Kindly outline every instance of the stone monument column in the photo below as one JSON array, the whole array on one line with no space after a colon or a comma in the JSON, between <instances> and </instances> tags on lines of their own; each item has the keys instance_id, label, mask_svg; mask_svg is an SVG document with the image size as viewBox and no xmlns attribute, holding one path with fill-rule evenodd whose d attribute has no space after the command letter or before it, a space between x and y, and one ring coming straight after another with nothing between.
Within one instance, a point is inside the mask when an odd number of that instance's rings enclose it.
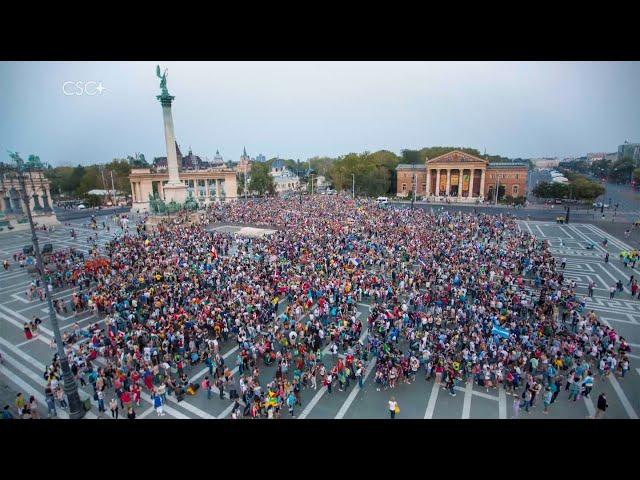
<instances>
[{"instance_id":1,"label":"stone monument column","mask_svg":"<svg viewBox=\"0 0 640 480\"><path fill-rule=\"evenodd\" d=\"M431 169L429 168L427 168L427 174L426 187L425 196L429 197L430 196L431 180Z\"/></svg>"},{"instance_id":2,"label":"stone monument column","mask_svg":"<svg viewBox=\"0 0 640 480\"><path fill-rule=\"evenodd\" d=\"M473 198L474 178L475 168L471 168L470 173L469 190L468 194L468 198Z\"/></svg>"},{"instance_id":3,"label":"stone monument column","mask_svg":"<svg viewBox=\"0 0 640 480\"><path fill-rule=\"evenodd\" d=\"M441 170L438 166L436 177L436 189L435 193L436 197L440 197L440 193L441 177Z\"/></svg>"},{"instance_id":4,"label":"stone monument column","mask_svg":"<svg viewBox=\"0 0 640 480\"><path fill-rule=\"evenodd\" d=\"M160 68L157 66L157 75L161 80L160 86L163 92L156 97L161 103L163 114L164 128L167 156L167 167L169 175L169 181L164 187L165 198L167 203L174 201L181 204L185 202L186 198L186 187L180 179L178 167L175 136L174 131L171 108L172 102L175 97L170 95L166 87L166 69L163 75L160 75Z\"/></svg>"},{"instance_id":5,"label":"stone monument column","mask_svg":"<svg viewBox=\"0 0 640 480\"><path fill-rule=\"evenodd\" d=\"M486 169L482 169L481 172L480 192L480 196L484 201L485 197L485 185Z\"/></svg>"}]
</instances>

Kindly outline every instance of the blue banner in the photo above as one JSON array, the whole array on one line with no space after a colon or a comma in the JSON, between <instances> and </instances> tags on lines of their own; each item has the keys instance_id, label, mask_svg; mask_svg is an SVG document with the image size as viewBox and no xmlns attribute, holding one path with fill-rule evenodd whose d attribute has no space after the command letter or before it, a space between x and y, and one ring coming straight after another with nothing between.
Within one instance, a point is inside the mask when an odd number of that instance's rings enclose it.
<instances>
[{"instance_id":1,"label":"blue banner","mask_svg":"<svg viewBox=\"0 0 640 480\"><path fill-rule=\"evenodd\" d=\"M509 338L509 330L502 328L503 327L494 326L491 333L494 335L497 335L504 338Z\"/></svg>"}]
</instances>

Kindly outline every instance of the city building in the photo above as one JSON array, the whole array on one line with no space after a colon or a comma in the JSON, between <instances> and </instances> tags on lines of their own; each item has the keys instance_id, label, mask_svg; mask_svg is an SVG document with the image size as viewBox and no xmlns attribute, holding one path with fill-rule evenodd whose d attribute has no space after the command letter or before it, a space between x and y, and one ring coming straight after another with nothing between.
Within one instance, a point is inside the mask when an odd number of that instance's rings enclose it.
<instances>
[{"instance_id":1,"label":"city building","mask_svg":"<svg viewBox=\"0 0 640 480\"><path fill-rule=\"evenodd\" d=\"M431 159L427 159L424 165L399 164L397 168L397 196L402 197L410 197L415 187L417 197L423 197L431 201L440 201L447 199L451 202L473 202L494 199L496 186L503 192L505 196L520 197L526 195L528 169L527 165L520 163L491 163L479 157L456 150Z\"/></svg>"},{"instance_id":2,"label":"city building","mask_svg":"<svg viewBox=\"0 0 640 480\"><path fill-rule=\"evenodd\" d=\"M588 153L586 157L588 162L586 163L591 164L596 161L604 160L606 156L606 153L602 152L600 153Z\"/></svg>"},{"instance_id":3,"label":"city building","mask_svg":"<svg viewBox=\"0 0 640 480\"><path fill-rule=\"evenodd\" d=\"M558 158L538 158L536 159L532 159L530 160L534 167L538 169L551 168L559 167L560 161ZM564 161L568 161L565 158Z\"/></svg>"},{"instance_id":4,"label":"city building","mask_svg":"<svg viewBox=\"0 0 640 480\"><path fill-rule=\"evenodd\" d=\"M617 160L621 160L625 158L630 158L636 162L636 163L640 162L640 143L630 143L626 140L625 143L619 146L618 145Z\"/></svg>"},{"instance_id":5,"label":"city building","mask_svg":"<svg viewBox=\"0 0 640 480\"><path fill-rule=\"evenodd\" d=\"M255 161L258 162L262 163L266 162L266 158L263 154L259 153L255 158Z\"/></svg>"},{"instance_id":6,"label":"city building","mask_svg":"<svg viewBox=\"0 0 640 480\"><path fill-rule=\"evenodd\" d=\"M212 162L211 161L212 166L216 167L225 165L224 164L224 160L222 156L219 152L219 150L216 150L216 153Z\"/></svg>"},{"instance_id":7,"label":"city building","mask_svg":"<svg viewBox=\"0 0 640 480\"><path fill-rule=\"evenodd\" d=\"M0 163L0 227L28 228L28 221L25 204L22 198L22 188L20 182L16 177L16 171L10 166ZM53 204L51 196L49 180L44 175L42 170L32 170L24 173L26 177L25 183L34 222L40 225L59 225L58 220L52 208Z\"/></svg>"},{"instance_id":8,"label":"city building","mask_svg":"<svg viewBox=\"0 0 640 480\"><path fill-rule=\"evenodd\" d=\"M270 174L273 178L276 189L276 193L281 193L289 191L295 191L299 189L300 183L298 176L286 167L283 159L275 159L271 166Z\"/></svg>"},{"instance_id":9,"label":"city building","mask_svg":"<svg viewBox=\"0 0 640 480\"><path fill-rule=\"evenodd\" d=\"M201 170L188 170L180 172L179 179L186 186L187 196L191 194L199 203L206 205L210 203L229 201L237 198L237 192L236 173L231 169L221 167ZM130 176L131 187L133 202L132 210L146 211L149 207L149 196L155 194L165 202L164 186L169 182L169 176L167 172L155 171L148 169L132 169Z\"/></svg>"},{"instance_id":10,"label":"city building","mask_svg":"<svg viewBox=\"0 0 640 480\"><path fill-rule=\"evenodd\" d=\"M188 153L185 157L181 152L178 144L175 142L176 155L179 169L183 171L188 170L197 170L211 168L213 164L204 160L200 156L193 154L191 147ZM157 170L167 170L167 159L166 155L161 157L155 157L153 161L153 166Z\"/></svg>"},{"instance_id":11,"label":"city building","mask_svg":"<svg viewBox=\"0 0 640 480\"><path fill-rule=\"evenodd\" d=\"M246 148L243 148L243 153L240 158L240 160L236 168L236 172L245 174L244 173L248 174L251 170L251 160L249 156L247 155Z\"/></svg>"}]
</instances>

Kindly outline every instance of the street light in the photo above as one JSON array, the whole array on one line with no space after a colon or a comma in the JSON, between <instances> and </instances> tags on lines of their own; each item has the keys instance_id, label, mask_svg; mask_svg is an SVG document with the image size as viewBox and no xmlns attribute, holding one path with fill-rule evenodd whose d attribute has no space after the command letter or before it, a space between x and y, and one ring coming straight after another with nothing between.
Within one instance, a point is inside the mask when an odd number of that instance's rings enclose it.
<instances>
[{"instance_id":1,"label":"street light","mask_svg":"<svg viewBox=\"0 0 640 480\"><path fill-rule=\"evenodd\" d=\"M80 419L84 417L85 411L79 396L77 385L74 376L71 371L67 357L63 347L63 343L55 311L53 307L51 295L52 286L47 284L45 290L50 320L54 336L57 351L61 367L64 385L64 391L67 395L69 406L69 414L71 419ZM24 204L28 219L32 236L32 240L38 264L37 270L43 283L46 283L44 277L44 266L33 220L31 212L30 203L27 192L24 170L31 172L31 169L25 169L23 162L18 153L9 152L12 160L16 162L17 179L20 183L21 189L22 200Z\"/></svg>"},{"instance_id":2,"label":"street light","mask_svg":"<svg viewBox=\"0 0 640 480\"><path fill-rule=\"evenodd\" d=\"M355 199L355 174L352 173L352 198Z\"/></svg>"},{"instance_id":3,"label":"street light","mask_svg":"<svg viewBox=\"0 0 640 480\"><path fill-rule=\"evenodd\" d=\"M311 195L313 195L313 180L316 175L314 174L310 174L311 180Z\"/></svg>"},{"instance_id":4,"label":"street light","mask_svg":"<svg viewBox=\"0 0 640 480\"><path fill-rule=\"evenodd\" d=\"M415 169L416 165L415 163L412 164L413 176L413 193L411 205L411 210L413 210L416 197L417 184L416 173Z\"/></svg>"}]
</instances>

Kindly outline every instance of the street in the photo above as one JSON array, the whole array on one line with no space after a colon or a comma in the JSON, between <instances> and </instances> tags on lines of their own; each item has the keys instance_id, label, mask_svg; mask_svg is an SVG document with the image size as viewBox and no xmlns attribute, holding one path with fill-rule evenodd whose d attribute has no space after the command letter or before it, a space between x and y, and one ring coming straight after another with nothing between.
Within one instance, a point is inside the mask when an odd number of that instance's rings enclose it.
<instances>
[{"instance_id":1,"label":"street","mask_svg":"<svg viewBox=\"0 0 640 480\"><path fill-rule=\"evenodd\" d=\"M595 296L587 301L587 309L593 309L605 323L612 325L632 345L632 369L624 379L613 377L596 381L592 397L575 402L568 402L564 391L547 416L543 415L541 407L534 408L525 418L583 418L594 413L594 400L601 391L606 392L609 402L608 418L637 418L640 411L640 372L634 363L640 360L640 300L631 298L627 288L613 300L609 300L608 287L620 279L625 285L631 272L640 277L640 269L626 269L618 258L619 251L630 247L596 226L585 224L558 225L554 222L522 221L520 226L538 237L547 239L556 258L567 258L566 278L577 282L579 293L586 294L588 280L596 281ZM426 382L422 374L411 384L401 384L392 391L386 390L378 391L372 377L373 363L366 366L363 390L353 382L342 392L335 388L331 394L320 384L317 390L306 389L301 392L302 406L296 412L296 418L356 418L361 419L388 418L386 404L390 394L394 395L402 409L399 418L429 419L434 418L460 419L471 418L504 419L512 417L511 402L502 390L485 389L472 384L456 386L458 395L454 398L432 381ZM50 343L52 336L45 302L27 299L25 292L31 280L29 273L12 262L11 270L0 273L0 351L4 361L0 368L3 402L9 405L17 390L37 397L42 415L46 417L43 371L53 355ZM232 404L227 395L223 400L216 393L209 401L203 391L180 402L170 396L165 407L166 416L158 419L229 418ZM82 221L76 220L71 223L79 237L73 241L70 236L70 227L59 228L56 232L39 234L41 243L52 242L56 249L73 247L88 251L87 237L95 232L84 227ZM12 260L11 255L29 243L30 234L26 232L4 233L0 257ZM102 320L88 311L75 316L60 317L61 328L66 331L77 321L83 328ZM39 335L29 341L24 338L22 326L36 315L43 320ZM140 407L136 409L138 418L157 418L149 395L143 394ZM238 347L232 340L222 345L221 351L229 364L233 366ZM199 365L186 371L193 381L200 381L207 371L207 367ZM122 234L121 228L112 228L111 232L98 231L101 244ZM273 377L275 366L260 368L260 379L266 382ZM98 412L97 403L92 400L92 410L85 418L108 418L108 414ZM69 299L74 290L69 288L55 292L55 298ZM361 302L358 306L358 317L367 318L369 305ZM91 398L91 386L81 388L81 398ZM585 250L584 245L588 240L599 244L595 250ZM602 259L606 250L612 258L605 264ZM606 248L599 245L605 236L609 241ZM220 227L229 232L238 227ZM65 413L59 409L60 418L65 418ZM285 306L282 300L279 311Z\"/></svg>"}]
</instances>

